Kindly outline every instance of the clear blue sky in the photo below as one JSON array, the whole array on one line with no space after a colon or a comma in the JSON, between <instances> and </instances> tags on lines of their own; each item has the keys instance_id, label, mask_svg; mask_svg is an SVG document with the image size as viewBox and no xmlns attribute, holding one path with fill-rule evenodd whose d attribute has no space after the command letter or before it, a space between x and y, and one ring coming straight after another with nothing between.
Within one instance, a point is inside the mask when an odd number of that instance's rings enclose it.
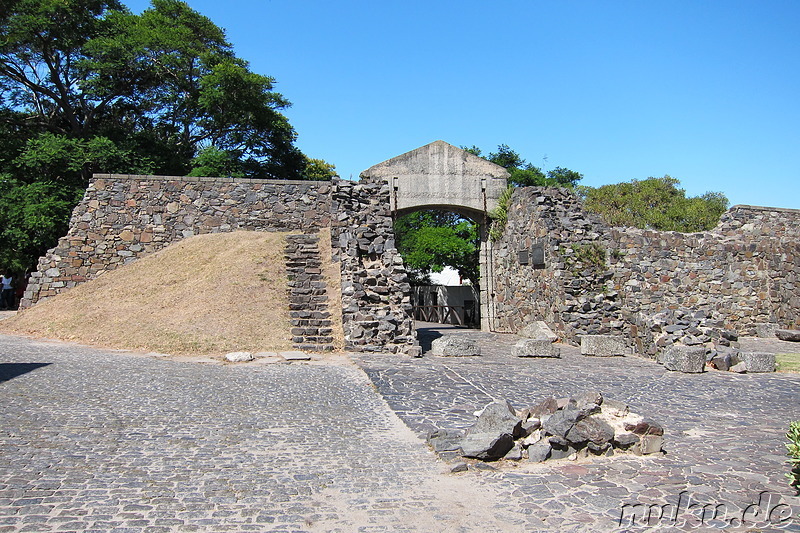
<instances>
[{"instance_id":1,"label":"clear blue sky","mask_svg":"<svg viewBox=\"0 0 800 533\"><path fill-rule=\"evenodd\" d=\"M584 184L593 186L668 174L679 179L690 195L722 190L733 203L800 208L800 1L677 0L643 1L498 0L494 2L425 0L316 1L296 0L188 0L190 5L226 30L238 56L250 62L253 71L276 78L276 88L294 104L285 112L298 134L297 144L305 154L334 163L342 177L353 177L374 164L438 139L460 146L477 146L488 152L506 143L529 161L548 170L560 165L585 174ZM141 12L149 3L142 0L123 0L133 12Z\"/></svg>"}]
</instances>

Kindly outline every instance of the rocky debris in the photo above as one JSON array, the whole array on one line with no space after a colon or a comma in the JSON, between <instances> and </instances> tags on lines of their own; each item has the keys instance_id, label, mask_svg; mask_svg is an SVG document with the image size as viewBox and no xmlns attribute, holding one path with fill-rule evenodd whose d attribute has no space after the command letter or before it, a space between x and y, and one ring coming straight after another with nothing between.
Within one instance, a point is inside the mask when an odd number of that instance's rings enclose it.
<instances>
[{"instance_id":1,"label":"rocky debris","mask_svg":"<svg viewBox=\"0 0 800 533\"><path fill-rule=\"evenodd\" d=\"M476 422L464 432L438 429L430 433L427 440L434 450L444 457L456 450L461 457L486 461L506 460L539 462L550 460L630 453L641 455L662 452L664 428L652 420L631 412L628 406L621 402L605 399L598 391L588 391L569 398L547 398L528 408L517 410L507 401L495 401L479 412Z\"/></svg>"},{"instance_id":2,"label":"rocky debris","mask_svg":"<svg viewBox=\"0 0 800 533\"><path fill-rule=\"evenodd\" d=\"M518 332L517 335L530 339L541 340L547 340L553 343L557 341L558 337L544 321L536 321L527 325Z\"/></svg>"},{"instance_id":3,"label":"rocky debris","mask_svg":"<svg viewBox=\"0 0 800 533\"><path fill-rule=\"evenodd\" d=\"M800 342L800 330L777 329L773 332L777 338L784 341L796 342Z\"/></svg>"},{"instance_id":4,"label":"rocky debris","mask_svg":"<svg viewBox=\"0 0 800 533\"><path fill-rule=\"evenodd\" d=\"M253 354L249 352L232 352L225 355L225 359L229 362L246 362L254 360Z\"/></svg>"},{"instance_id":5,"label":"rocky debris","mask_svg":"<svg viewBox=\"0 0 800 533\"><path fill-rule=\"evenodd\" d=\"M457 357L468 356L480 356L481 352L478 343L473 339L468 338L463 335L445 335L432 341L431 350L432 355Z\"/></svg>"},{"instance_id":6,"label":"rocky debris","mask_svg":"<svg viewBox=\"0 0 800 533\"><path fill-rule=\"evenodd\" d=\"M706 365L706 349L702 346L694 346L672 345L667 348L659 355L658 360L667 370L688 373L702 373Z\"/></svg>"},{"instance_id":7,"label":"rocky debris","mask_svg":"<svg viewBox=\"0 0 800 533\"><path fill-rule=\"evenodd\" d=\"M624 338L620 336L610 335L580 335L581 347L581 355L609 357L610 356L625 356L628 352L627 346Z\"/></svg>"},{"instance_id":8,"label":"rocky debris","mask_svg":"<svg viewBox=\"0 0 800 533\"><path fill-rule=\"evenodd\" d=\"M560 347L556 346L553 342L547 339L523 339L516 343L513 350L514 355L518 357L543 357L560 358Z\"/></svg>"},{"instance_id":9,"label":"rocky debris","mask_svg":"<svg viewBox=\"0 0 800 533\"><path fill-rule=\"evenodd\" d=\"M739 346L737 333L724 328L724 316L713 310L680 308L662 311L651 316L644 318L644 325L654 339L645 350L649 355L654 356L659 352L663 352L672 345L693 346L706 348L706 354L711 354L735 352Z\"/></svg>"}]
</instances>

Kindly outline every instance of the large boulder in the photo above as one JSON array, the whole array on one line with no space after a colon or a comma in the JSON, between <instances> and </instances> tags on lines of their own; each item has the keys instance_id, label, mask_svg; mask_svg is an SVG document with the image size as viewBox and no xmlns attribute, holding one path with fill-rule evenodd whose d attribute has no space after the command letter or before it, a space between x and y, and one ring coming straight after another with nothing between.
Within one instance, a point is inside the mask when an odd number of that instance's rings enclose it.
<instances>
[{"instance_id":1,"label":"large boulder","mask_svg":"<svg viewBox=\"0 0 800 533\"><path fill-rule=\"evenodd\" d=\"M775 372L776 368L776 357L774 353L758 352L743 352L739 354L740 362L744 363L747 373L754 373Z\"/></svg>"},{"instance_id":2,"label":"large boulder","mask_svg":"<svg viewBox=\"0 0 800 533\"><path fill-rule=\"evenodd\" d=\"M800 342L800 330L780 329L776 329L774 332L776 337L781 340L786 341L796 342Z\"/></svg>"},{"instance_id":3,"label":"large boulder","mask_svg":"<svg viewBox=\"0 0 800 533\"><path fill-rule=\"evenodd\" d=\"M511 434L475 433L470 435L466 435L461 441L460 446L463 457L474 458L484 460L495 460L503 458L514 446L514 440Z\"/></svg>"},{"instance_id":4,"label":"large boulder","mask_svg":"<svg viewBox=\"0 0 800 533\"><path fill-rule=\"evenodd\" d=\"M527 325L518 332L518 335L524 337L531 339L543 340L547 340L552 343L557 341L558 337L549 327L544 321L537 321Z\"/></svg>"},{"instance_id":5,"label":"large boulder","mask_svg":"<svg viewBox=\"0 0 800 533\"><path fill-rule=\"evenodd\" d=\"M480 348L475 340L469 338L462 335L446 335L432 340L431 354L441 356L457 357L468 356L481 356Z\"/></svg>"},{"instance_id":6,"label":"large boulder","mask_svg":"<svg viewBox=\"0 0 800 533\"><path fill-rule=\"evenodd\" d=\"M523 339L515 344L513 352L517 357L541 357L560 358L560 348L547 339Z\"/></svg>"},{"instance_id":7,"label":"large boulder","mask_svg":"<svg viewBox=\"0 0 800 533\"><path fill-rule=\"evenodd\" d=\"M659 356L658 360L667 370L676 371L687 373L701 373L705 370L706 356L706 349L702 346L692 346L672 345L663 351Z\"/></svg>"},{"instance_id":8,"label":"large boulder","mask_svg":"<svg viewBox=\"0 0 800 533\"><path fill-rule=\"evenodd\" d=\"M494 401L486 406L480 413L475 423L465 431L467 436L478 433L494 433L498 434L507 433L515 437L522 437L522 419L518 416L513 406L508 401Z\"/></svg>"},{"instance_id":9,"label":"large boulder","mask_svg":"<svg viewBox=\"0 0 800 533\"><path fill-rule=\"evenodd\" d=\"M610 356L624 356L629 352L624 338L619 336L609 335L581 335L581 355L609 357Z\"/></svg>"}]
</instances>

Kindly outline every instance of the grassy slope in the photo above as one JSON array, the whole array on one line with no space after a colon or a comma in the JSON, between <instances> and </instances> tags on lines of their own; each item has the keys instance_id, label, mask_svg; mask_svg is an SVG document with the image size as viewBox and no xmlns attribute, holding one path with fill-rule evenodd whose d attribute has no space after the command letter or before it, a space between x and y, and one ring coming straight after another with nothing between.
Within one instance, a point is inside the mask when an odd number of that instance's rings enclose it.
<instances>
[{"instance_id":1,"label":"grassy slope","mask_svg":"<svg viewBox=\"0 0 800 533\"><path fill-rule=\"evenodd\" d=\"M233 351L273 351L291 349L284 253L285 233L235 232L196 236L182 241L50 299L0 323L0 331L47 337L115 348L132 349L173 354L222 354Z\"/></svg>"}]
</instances>

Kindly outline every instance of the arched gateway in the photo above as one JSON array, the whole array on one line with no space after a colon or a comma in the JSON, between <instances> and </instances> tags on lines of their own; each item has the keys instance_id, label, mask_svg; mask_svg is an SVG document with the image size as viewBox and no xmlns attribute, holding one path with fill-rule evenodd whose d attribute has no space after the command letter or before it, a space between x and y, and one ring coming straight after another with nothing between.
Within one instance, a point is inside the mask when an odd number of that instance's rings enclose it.
<instances>
[{"instance_id":1,"label":"arched gateway","mask_svg":"<svg viewBox=\"0 0 800 533\"><path fill-rule=\"evenodd\" d=\"M507 187L508 172L502 167L440 140L372 166L360 175L364 178L385 181L389 186L391 211L395 217L424 209L437 209L455 212L473 220L480 225L480 305L481 329L488 330L493 311L489 304L492 291L492 281L491 242L488 238L489 212L497 207L500 196Z\"/></svg>"}]
</instances>

